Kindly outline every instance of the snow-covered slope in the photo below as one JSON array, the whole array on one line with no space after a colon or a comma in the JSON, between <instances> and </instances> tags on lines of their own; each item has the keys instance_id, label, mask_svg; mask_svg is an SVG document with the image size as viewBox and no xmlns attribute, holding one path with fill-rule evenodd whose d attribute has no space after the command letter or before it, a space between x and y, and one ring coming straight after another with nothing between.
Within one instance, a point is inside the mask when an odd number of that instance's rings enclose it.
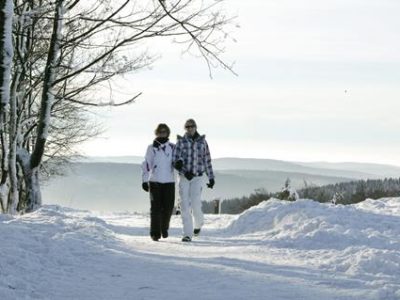
<instances>
[{"instance_id":1,"label":"snow-covered slope","mask_svg":"<svg viewBox=\"0 0 400 300\"><path fill-rule=\"evenodd\" d=\"M34 213L19 217L0 215L0 299L223 299L286 299L307 300L354 299L389 300L400 299L400 198L390 198L378 200L368 200L360 204L348 206L334 206L306 200L287 202L276 200L265 202L237 216L219 215L208 215L202 235L189 244L180 243L180 219L174 216L172 222L171 237L158 243L152 242L147 235L149 218L146 214L104 214L70 209L57 206L45 206Z\"/></svg>"}]
</instances>

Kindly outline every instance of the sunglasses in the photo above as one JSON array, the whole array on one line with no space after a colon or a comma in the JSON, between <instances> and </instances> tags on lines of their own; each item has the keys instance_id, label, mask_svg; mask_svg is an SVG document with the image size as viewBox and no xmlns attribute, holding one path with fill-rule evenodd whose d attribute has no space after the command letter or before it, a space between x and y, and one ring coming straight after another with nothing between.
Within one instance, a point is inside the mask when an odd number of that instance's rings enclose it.
<instances>
[{"instance_id":1,"label":"sunglasses","mask_svg":"<svg viewBox=\"0 0 400 300\"><path fill-rule=\"evenodd\" d=\"M187 129L192 128L194 128L197 126L193 125L188 125L184 127Z\"/></svg>"},{"instance_id":2,"label":"sunglasses","mask_svg":"<svg viewBox=\"0 0 400 300\"><path fill-rule=\"evenodd\" d=\"M168 134L168 131L164 130L162 130L157 133L159 134Z\"/></svg>"}]
</instances>

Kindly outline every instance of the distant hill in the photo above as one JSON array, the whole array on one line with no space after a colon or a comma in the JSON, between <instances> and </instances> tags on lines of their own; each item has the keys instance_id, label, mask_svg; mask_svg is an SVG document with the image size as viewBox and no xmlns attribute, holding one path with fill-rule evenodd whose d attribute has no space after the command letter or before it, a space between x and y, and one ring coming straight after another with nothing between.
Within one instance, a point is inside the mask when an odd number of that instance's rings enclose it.
<instances>
[{"instance_id":1,"label":"distant hill","mask_svg":"<svg viewBox=\"0 0 400 300\"><path fill-rule=\"evenodd\" d=\"M141 164L141 163L144 159L144 157L140 156L112 156L108 157L102 156L95 156L93 157L86 157L82 159L80 159L80 162L84 162L103 163L122 163L137 164Z\"/></svg>"},{"instance_id":2,"label":"distant hill","mask_svg":"<svg viewBox=\"0 0 400 300\"><path fill-rule=\"evenodd\" d=\"M242 158L231 158L227 157L213 159L213 165L216 170L270 170L288 172L294 172L319 175L329 176L346 177L358 179L378 178L387 177L400 177L400 167L389 165L365 163L338 163L316 162L306 163L308 162L293 162L280 160L268 159ZM143 157L139 156L118 156L114 157L89 157L82 160L82 162L99 162L122 163L139 164L143 161Z\"/></svg>"},{"instance_id":3,"label":"distant hill","mask_svg":"<svg viewBox=\"0 0 400 300\"><path fill-rule=\"evenodd\" d=\"M56 177L47 182L43 188L44 201L48 204L60 204L66 206L85 209L112 211L148 211L149 204L148 195L141 190L141 169L139 164L119 163L96 163L74 163L64 177ZM206 188L203 195L205 200L211 200L217 198L230 198L248 194L259 188L264 188L270 191L280 190L287 176L291 178L293 186L299 188L303 186L305 180L316 185L320 185L353 180L349 178L343 177L325 176L295 172L288 172L269 170L216 170L216 187L212 190Z\"/></svg>"},{"instance_id":4,"label":"distant hill","mask_svg":"<svg viewBox=\"0 0 400 300\"><path fill-rule=\"evenodd\" d=\"M360 172L364 173L373 174L379 177L400 177L400 167L391 165L383 164L360 163L348 162L339 163L319 162L313 162L309 163L297 163L301 165L314 168L332 169L348 170Z\"/></svg>"},{"instance_id":5,"label":"distant hill","mask_svg":"<svg viewBox=\"0 0 400 300\"><path fill-rule=\"evenodd\" d=\"M204 189L204 200L222 199L240 197L252 193L255 189L263 188L271 192L280 190L286 178L290 178L293 186L299 189L303 187L306 180L308 184L318 186L351 181L357 179L372 179L388 177L400 177L400 168L395 166L374 164L350 163L326 163L322 162L312 163L294 162L266 159L220 158L212 161L217 175L215 190ZM149 207L148 195L141 190L141 171L140 164L144 158L137 156L125 156L121 157L90 157L72 165L64 177L56 177L47 182L43 188L44 202L50 204L59 204L76 208L111 211L147 211Z\"/></svg>"},{"instance_id":6,"label":"distant hill","mask_svg":"<svg viewBox=\"0 0 400 300\"><path fill-rule=\"evenodd\" d=\"M362 171L358 169L354 169L348 168L344 169L336 168L332 165L330 168L308 166L306 164L283 161L279 160L263 159L234 158L220 158L213 161L215 169L222 170L230 170L234 169L247 170L270 170L286 172L290 172L310 174L327 176L342 177L355 178L360 179L375 178L381 176L375 173Z\"/></svg>"}]
</instances>

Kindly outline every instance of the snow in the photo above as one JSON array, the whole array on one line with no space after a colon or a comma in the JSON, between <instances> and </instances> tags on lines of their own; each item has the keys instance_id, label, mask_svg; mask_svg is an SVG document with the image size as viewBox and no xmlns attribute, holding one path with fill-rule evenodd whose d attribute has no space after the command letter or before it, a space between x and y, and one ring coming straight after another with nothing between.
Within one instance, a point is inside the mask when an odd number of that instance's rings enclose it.
<instances>
[{"instance_id":1,"label":"snow","mask_svg":"<svg viewBox=\"0 0 400 300\"><path fill-rule=\"evenodd\" d=\"M21 216L0 215L0 299L226 299L325 299L358 299L389 300L400 299L400 198L387 198L378 200L367 200L358 204L348 206L325 204L303 199L293 202L270 200L250 209L239 215L206 215L205 224L202 235L189 244L180 243L181 222L179 217L173 216L170 238L153 243L148 236L149 215L134 213L103 214L98 212L83 211L55 206L44 206L33 213Z\"/></svg>"}]
</instances>

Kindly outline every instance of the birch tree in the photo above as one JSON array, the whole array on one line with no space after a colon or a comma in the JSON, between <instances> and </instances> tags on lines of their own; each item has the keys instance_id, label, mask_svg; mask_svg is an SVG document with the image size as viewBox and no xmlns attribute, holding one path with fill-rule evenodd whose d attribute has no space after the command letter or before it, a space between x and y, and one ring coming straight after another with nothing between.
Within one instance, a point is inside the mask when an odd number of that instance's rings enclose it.
<instances>
[{"instance_id":1,"label":"birch tree","mask_svg":"<svg viewBox=\"0 0 400 300\"><path fill-rule=\"evenodd\" d=\"M10 82L12 62L13 55L12 34L13 8L14 8L12 0L0 0L0 128L1 150L1 164L2 170L0 182L0 207L4 212L6 205L6 201L8 194L8 154L4 130L5 112L10 99Z\"/></svg>"},{"instance_id":2,"label":"birch tree","mask_svg":"<svg viewBox=\"0 0 400 300\"><path fill-rule=\"evenodd\" d=\"M13 4L13 0L1 0L0 3L0 123L2 123L4 111L9 102L10 92L9 85L10 87L11 67L13 55L12 34Z\"/></svg>"},{"instance_id":3,"label":"birch tree","mask_svg":"<svg viewBox=\"0 0 400 300\"><path fill-rule=\"evenodd\" d=\"M224 43L229 38L234 19L226 16L221 8L222 0L213 1L189 0L159 1L105 0L91 1L69 0L15 0L15 20L13 28L15 59L11 70L10 105L1 142L4 149L2 158L7 158L8 162L2 165L2 177L6 177L9 190L6 194L7 201L2 208L10 213L17 211L29 212L41 205L40 182L39 174L55 161L61 161L73 152L74 145L94 136L100 131L92 125L87 113L94 107L127 105L134 102L142 93L138 91L126 99L115 99L111 97L94 97L96 90L105 86L114 89L113 80L126 74L146 69L156 61L157 53L149 50L144 46L151 40L161 38L171 39L187 52L203 58L210 73L212 69L219 66L233 73L232 66L226 63L221 57L224 52Z\"/></svg>"}]
</instances>

